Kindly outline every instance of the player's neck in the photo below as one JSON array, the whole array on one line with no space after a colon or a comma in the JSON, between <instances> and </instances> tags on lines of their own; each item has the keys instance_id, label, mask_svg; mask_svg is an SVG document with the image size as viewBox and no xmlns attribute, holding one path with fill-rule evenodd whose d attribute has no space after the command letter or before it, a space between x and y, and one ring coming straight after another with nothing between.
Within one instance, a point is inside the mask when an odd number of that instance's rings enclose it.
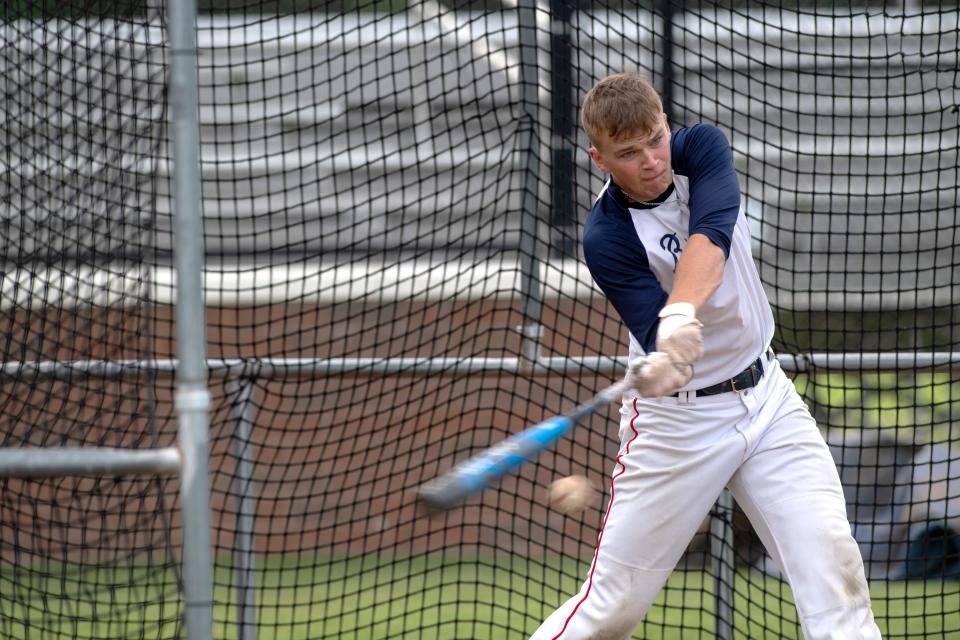
<instances>
[{"instance_id":1,"label":"player's neck","mask_svg":"<svg viewBox=\"0 0 960 640\"><path fill-rule=\"evenodd\" d=\"M623 196L626 206L631 207L654 207L664 202L673 193L674 187L672 181L663 192L654 198L646 200L638 198L634 196L617 185Z\"/></svg>"}]
</instances>

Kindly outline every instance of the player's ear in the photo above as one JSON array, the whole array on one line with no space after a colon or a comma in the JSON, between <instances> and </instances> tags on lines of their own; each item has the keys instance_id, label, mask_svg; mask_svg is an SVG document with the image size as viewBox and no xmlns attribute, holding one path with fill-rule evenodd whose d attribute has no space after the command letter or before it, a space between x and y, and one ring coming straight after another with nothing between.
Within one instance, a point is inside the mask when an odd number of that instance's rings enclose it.
<instances>
[{"instance_id":1,"label":"player's ear","mask_svg":"<svg viewBox=\"0 0 960 640\"><path fill-rule=\"evenodd\" d=\"M593 162L598 169L605 173L610 173L598 150L592 146L587 150Z\"/></svg>"}]
</instances>

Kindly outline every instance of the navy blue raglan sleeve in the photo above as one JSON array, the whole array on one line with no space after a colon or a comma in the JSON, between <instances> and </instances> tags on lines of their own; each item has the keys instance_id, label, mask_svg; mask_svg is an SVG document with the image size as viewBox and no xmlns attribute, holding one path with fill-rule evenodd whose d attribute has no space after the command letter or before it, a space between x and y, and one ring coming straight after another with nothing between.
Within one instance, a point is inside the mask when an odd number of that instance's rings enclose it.
<instances>
[{"instance_id":1,"label":"navy blue raglan sleeve","mask_svg":"<svg viewBox=\"0 0 960 640\"><path fill-rule=\"evenodd\" d=\"M588 223L584 231L583 246L585 261L594 280L614 307L629 330L647 353L655 351L658 312L664 305L667 295L650 269L645 249L633 229L606 224L592 224Z\"/></svg>"},{"instance_id":2,"label":"navy blue raglan sleeve","mask_svg":"<svg viewBox=\"0 0 960 640\"><path fill-rule=\"evenodd\" d=\"M689 178L690 190L690 213L689 234L703 233L728 256L740 207L740 186L733 164L729 142L721 130L711 125L699 124L676 132L671 142L671 149L674 171Z\"/></svg>"}]
</instances>

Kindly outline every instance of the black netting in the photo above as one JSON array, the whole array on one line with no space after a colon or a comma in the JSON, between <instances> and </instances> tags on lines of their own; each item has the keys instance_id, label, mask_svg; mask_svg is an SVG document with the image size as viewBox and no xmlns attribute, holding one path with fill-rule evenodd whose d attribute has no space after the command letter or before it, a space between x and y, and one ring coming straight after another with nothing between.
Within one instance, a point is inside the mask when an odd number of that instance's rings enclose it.
<instances>
[{"instance_id":1,"label":"black netting","mask_svg":"<svg viewBox=\"0 0 960 640\"><path fill-rule=\"evenodd\" d=\"M462 459L545 417L568 411L620 376L627 334L592 282L579 253L581 225L602 177L591 165L575 112L586 89L609 72L638 69L658 86L674 128L703 121L718 125L731 139L757 264L779 324L774 346L820 424L838 463L853 529L866 561L877 619L886 638L947 637L960 634L960 414L957 184L960 8L954 3L579 3L282 1L202 3L198 22L202 199L211 393L214 638L524 638L584 580L601 524L605 498L574 518L548 509L545 486L561 475L584 474L606 488L618 445L615 407L591 418L532 463L450 513L427 518L413 501L418 486ZM173 208L168 98L170 53L162 3L0 2L0 134L0 324L0 446L160 447L174 444ZM177 478L0 479L0 636L12 638L172 638L182 636L181 521ZM720 505L702 527L636 638L800 638L792 594L739 509ZM529 369L531 358L567 363L561 374Z\"/></svg>"}]
</instances>

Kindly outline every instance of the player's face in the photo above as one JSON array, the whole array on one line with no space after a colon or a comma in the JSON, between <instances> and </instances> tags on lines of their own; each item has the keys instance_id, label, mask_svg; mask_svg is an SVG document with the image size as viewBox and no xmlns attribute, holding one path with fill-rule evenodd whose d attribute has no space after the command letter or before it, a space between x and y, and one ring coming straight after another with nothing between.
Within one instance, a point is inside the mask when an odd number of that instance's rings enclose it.
<instances>
[{"instance_id":1,"label":"player's face","mask_svg":"<svg viewBox=\"0 0 960 640\"><path fill-rule=\"evenodd\" d=\"M670 151L670 130L664 113L661 124L655 131L630 136L620 140L612 140L605 136L595 142L595 146L589 149L590 156L600 170L611 175L613 181L631 197L640 201L654 200L668 188L673 178Z\"/></svg>"}]
</instances>

